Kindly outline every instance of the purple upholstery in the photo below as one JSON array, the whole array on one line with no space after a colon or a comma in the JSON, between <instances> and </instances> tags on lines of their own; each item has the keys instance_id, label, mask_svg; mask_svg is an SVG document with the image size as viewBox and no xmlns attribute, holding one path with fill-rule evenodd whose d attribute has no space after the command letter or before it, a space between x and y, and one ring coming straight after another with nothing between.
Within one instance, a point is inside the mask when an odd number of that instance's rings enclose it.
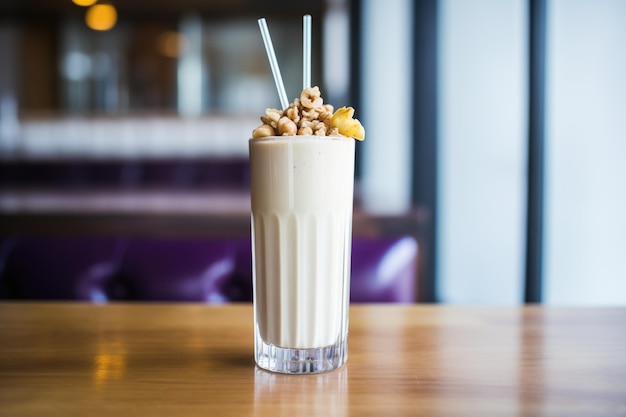
<instances>
[{"instance_id":1,"label":"purple upholstery","mask_svg":"<svg viewBox=\"0 0 626 417\"><path fill-rule=\"evenodd\" d=\"M411 237L358 240L353 242L351 300L357 302L415 302L415 282L418 250L416 240Z\"/></svg>"},{"instance_id":2,"label":"purple upholstery","mask_svg":"<svg viewBox=\"0 0 626 417\"><path fill-rule=\"evenodd\" d=\"M36 238L15 238L6 256L2 273L3 285L14 298L37 299L73 299L100 302L107 300L106 289L110 286L117 275L126 244L124 240L112 238L83 238L79 239L52 237L38 237Z\"/></svg>"},{"instance_id":3,"label":"purple upholstery","mask_svg":"<svg viewBox=\"0 0 626 417\"><path fill-rule=\"evenodd\" d=\"M252 253L250 237L238 241L238 250L235 259L235 267L229 291L230 299L234 301L252 301L253 294L252 275Z\"/></svg>"},{"instance_id":4,"label":"purple upholstery","mask_svg":"<svg viewBox=\"0 0 626 417\"><path fill-rule=\"evenodd\" d=\"M121 271L122 280L127 284L132 298L142 300L223 302L230 301L229 292L229 285L235 269L235 264L239 247L237 240L187 239L142 239L132 241L128 247Z\"/></svg>"},{"instance_id":5,"label":"purple upholstery","mask_svg":"<svg viewBox=\"0 0 626 417\"><path fill-rule=\"evenodd\" d=\"M103 302L110 300L193 301L214 303L252 300L252 274L250 238L213 239L205 238L125 238L127 239L82 237L0 237L0 297L16 299L73 299ZM390 238L353 239L351 302L415 302L415 285L418 247L414 237L394 237Z\"/></svg>"}]
</instances>

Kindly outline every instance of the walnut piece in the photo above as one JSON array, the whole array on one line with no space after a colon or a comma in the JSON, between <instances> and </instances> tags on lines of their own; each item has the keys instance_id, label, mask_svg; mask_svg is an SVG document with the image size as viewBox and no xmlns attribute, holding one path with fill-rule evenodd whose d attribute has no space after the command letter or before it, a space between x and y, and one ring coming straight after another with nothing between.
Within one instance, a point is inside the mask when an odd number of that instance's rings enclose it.
<instances>
[{"instance_id":1,"label":"walnut piece","mask_svg":"<svg viewBox=\"0 0 626 417\"><path fill-rule=\"evenodd\" d=\"M277 109L271 108L267 108L265 112L265 116L261 116L261 121L265 124L270 126L276 130L277 126L279 120L282 116L283 112Z\"/></svg>"},{"instance_id":2,"label":"walnut piece","mask_svg":"<svg viewBox=\"0 0 626 417\"><path fill-rule=\"evenodd\" d=\"M317 119L325 124L326 128L329 129L330 127L330 123L333 115L332 111L329 112L326 107L327 106L321 106L323 107L318 107L316 110L318 114L318 118Z\"/></svg>"},{"instance_id":3,"label":"walnut piece","mask_svg":"<svg viewBox=\"0 0 626 417\"><path fill-rule=\"evenodd\" d=\"M300 101L303 107L309 109L313 109L319 107L323 105L323 100L320 92L319 87L315 86L316 87L311 87L305 88L302 92L300 97Z\"/></svg>"},{"instance_id":4,"label":"walnut piece","mask_svg":"<svg viewBox=\"0 0 626 417\"><path fill-rule=\"evenodd\" d=\"M296 123L286 116L283 116L278 122L278 134L285 136L291 136L296 135L297 131L297 127Z\"/></svg>"},{"instance_id":5,"label":"walnut piece","mask_svg":"<svg viewBox=\"0 0 626 417\"><path fill-rule=\"evenodd\" d=\"M264 124L253 130L252 136L254 138L258 138L270 136L275 136L275 132L273 127L269 125L265 124Z\"/></svg>"},{"instance_id":6,"label":"walnut piece","mask_svg":"<svg viewBox=\"0 0 626 417\"><path fill-rule=\"evenodd\" d=\"M298 108L292 104L291 106L286 109L285 114L287 117L295 123L298 124L301 118L299 112Z\"/></svg>"},{"instance_id":7,"label":"walnut piece","mask_svg":"<svg viewBox=\"0 0 626 417\"><path fill-rule=\"evenodd\" d=\"M314 121L318 119L319 115L319 113L315 110L317 109L303 109L302 114L302 118L303 120Z\"/></svg>"},{"instance_id":8,"label":"walnut piece","mask_svg":"<svg viewBox=\"0 0 626 417\"><path fill-rule=\"evenodd\" d=\"M299 135L313 135L313 131L311 127L305 126L301 126L303 127L300 127L297 133Z\"/></svg>"}]
</instances>

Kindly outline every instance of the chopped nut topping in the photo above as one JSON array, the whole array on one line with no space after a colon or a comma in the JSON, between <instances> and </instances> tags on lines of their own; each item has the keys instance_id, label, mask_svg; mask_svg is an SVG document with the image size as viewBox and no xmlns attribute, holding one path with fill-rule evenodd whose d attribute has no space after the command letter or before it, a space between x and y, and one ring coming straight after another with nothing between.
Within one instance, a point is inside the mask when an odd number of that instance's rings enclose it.
<instances>
[{"instance_id":1,"label":"chopped nut topping","mask_svg":"<svg viewBox=\"0 0 626 417\"><path fill-rule=\"evenodd\" d=\"M300 120L301 119L298 108L292 104L291 106L286 109L285 114L292 121L297 124Z\"/></svg>"},{"instance_id":2,"label":"chopped nut topping","mask_svg":"<svg viewBox=\"0 0 626 417\"><path fill-rule=\"evenodd\" d=\"M318 86L313 87L305 88L302 92L300 98L301 103L304 108L312 109L323 105L323 100Z\"/></svg>"},{"instance_id":3,"label":"chopped nut topping","mask_svg":"<svg viewBox=\"0 0 626 417\"><path fill-rule=\"evenodd\" d=\"M305 136L309 135L313 135L313 131L311 127L305 126L302 127L301 126L297 133L299 135L305 135Z\"/></svg>"},{"instance_id":4,"label":"chopped nut topping","mask_svg":"<svg viewBox=\"0 0 626 417\"><path fill-rule=\"evenodd\" d=\"M303 120L314 121L318 119L319 115L319 113L314 109L303 109L302 114L302 118Z\"/></svg>"},{"instance_id":5,"label":"chopped nut topping","mask_svg":"<svg viewBox=\"0 0 626 417\"><path fill-rule=\"evenodd\" d=\"M360 140L364 139L364 128L358 120L353 118L354 109L350 107L342 107L335 112L332 105L324 103L318 86L303 89L300 96L283 111L271 108L266 109L265 115L260 118L263 124L255 129L252 134L253 138L281 135L285 136L300 135L333 136L345 136Z\"/></svg>"},{"instance_id":6,"label":"chopped nut topping","mask_svg":"<svg viewBox=\"0 0 626 417\"><path fill-rule=\"evenodd\" d=\"M271 126L264 124L254 129L252 136L254 138L258 138L263 137L272 136L276 135L274 130Z\"/></svg>"},{"instance_id":7,"label":"chopped nut topping","mask_svg":"<svg viewBox=\"0 0 626 417\"><path fill-rule=\"evenodd\" d=\"M264 124L269 125L275 129L277 128L277 124L279 120L282 116L282 112L279 110L271 108L267 108L265 112L265 116L261 116L261 120Z\"/></svg>"},{"instance_id":8,"label":"chopped nut topping","mask_svg":"<svg viewBox=\"0 0 626 417\"><path fill-rule=\"evenodd\" d=\"M283 116L278 122L278 134L285 136L291 136L296 135L297 131L297 127L296 123L286 116Z\"/></svg>"}]
</instances>

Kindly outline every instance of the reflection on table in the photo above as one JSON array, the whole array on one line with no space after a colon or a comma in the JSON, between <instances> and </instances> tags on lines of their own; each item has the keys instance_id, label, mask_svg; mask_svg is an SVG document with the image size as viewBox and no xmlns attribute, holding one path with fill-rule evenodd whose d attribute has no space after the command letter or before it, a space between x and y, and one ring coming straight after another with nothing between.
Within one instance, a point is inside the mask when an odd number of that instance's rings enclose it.
<instances>
[{"instance_id":1,"label":"reflection on table","mask_svg":"<svg viewBox=\"0 0 626 417\"><path fill-rule=\"evenodd\" d=\"M4 303L0 303L0 398L5 416L58 415L243 416L331 415L336 416L375 416L547 415L588 416L622 415L626 405L623 388L626 384L626 358L622 352L626 341L626 309L565 309L538 307L502 308L401 305L360 305L350 307L349 361L343 368L327 374L304 376L273 375L255 367L253 360L253 313L251 304L212 306L193 304L121 304L95 305L76 303Z\"/></svg>"}]
</instances>

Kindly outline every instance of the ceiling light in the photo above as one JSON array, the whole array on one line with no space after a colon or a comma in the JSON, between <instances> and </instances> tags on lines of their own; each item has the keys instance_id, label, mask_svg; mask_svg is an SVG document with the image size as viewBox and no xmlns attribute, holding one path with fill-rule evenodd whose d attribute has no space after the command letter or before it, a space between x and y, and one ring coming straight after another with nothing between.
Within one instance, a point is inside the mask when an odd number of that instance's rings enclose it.
<instances>
[{"instance_id":1,"label":"ceiling light","mask_svg":"<svg viewBox=\"0 0 626 417\"><path fill-rule=\"evenodd\" d=\"M105 31L110 29L116 24L117 18L117 12L114 6L109 4L95 4L88 9L85 15L85 21L88 27L97 31Z\"/></svg>"}]
</instances>

